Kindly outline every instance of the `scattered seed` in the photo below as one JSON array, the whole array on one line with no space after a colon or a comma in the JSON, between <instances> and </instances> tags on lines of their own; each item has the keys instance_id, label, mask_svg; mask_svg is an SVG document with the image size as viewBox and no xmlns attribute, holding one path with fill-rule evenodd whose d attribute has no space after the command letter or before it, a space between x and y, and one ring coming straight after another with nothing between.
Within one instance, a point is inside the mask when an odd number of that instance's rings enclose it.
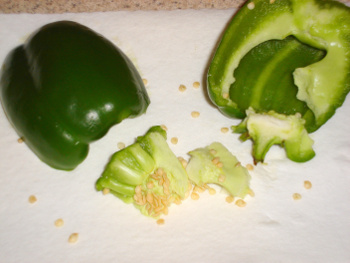
<instances>
[{"instance_id":1,"label":"scattered seed","mask_svg":"<svg viewBox=\"0 0 350 263\"><path fill-rule=\"evenodd\" d=\"M198 118L200 115L201 114L197 111L193 111L192 110L191 115L193 118Z\"/></svg>"},{"instance_id":2,"label":"scattered seed","mask_svg":"<svg viewBox=\"0 0 350 263\"><path fill-rule=\"evenodd\" d=\"M296 200L300 200L302 198L301 194L297 193L294 193L293 195L293 199Z\"/></svg>"},{"instance_id":3,"label":"scattered seed","mask_svg":"<svg viewBox=\"0 0 350 263\"><path fill-rule=\"evenodd\" d=\"M226 178L226 176L224 175L219 175L219 176L218 178L219 182L224 182Z\"/></svg>"},{"instance_id":4,"label":"scattered seed","mask_svg":"<svg viewBox=\"0 0 350 263\"><path fill-rule=\"evenodd\" d=\"M147 85L148 84L148 80L146 79L142 79L144 85Z\"/></svg>"},{"instance_id":5,"label":"scattered seed","mask_svg":"<svg viewBox=\"0 0 350 263\"><path fill-rule=\"evenodd\" d=\"M205 189L204 187L197 186L196 185L193 189L194 192L202 193L206 190Z\"/></svg>"},{"instance_id":6,"label":"scattered seed","mask_svg":"<svg viewBox=\"0 0 350 263\"><path fill-rule=\"evenodd\" d=\"M246 166L247 170L252 171L254 170L254 166L251 164L247 164Z\"/></svg>"},{"instance_id":7,"label":"scattered seed","mask_svg":"<svg viewBox=\"0 0 350 263\"><path fill-rule=\"evenodd\" d=\"M163 125L160 125L163 130L167 131L168 130L167 126Z\"/></svg>"},{"instance_id":8,"label":"scattered seed","mask_svg":"<svg viewBox=\"0 0 350 263\"><path fill-rule=\"evenodd\" d=\"M312 183L309 181L304 181L304 185L305 189L311 189L312 187Z\"/></svg>"},{"instance_id":9,"label":"scattered seed","mask_svg":"<svg viewBox=\"0 0 350 263\"><path fill-rule=\"evenodd\" d=\"M103 195L106 195L110 193L110 189L108 188L104 188L102 191Z\"/></svg>"},{"instance_id":10,"label":"scattered seed","mask_svg":"<svg viewBox=\"0 0 350 263\"><path fill-rule=\"evenodd\" d=\"M125 148L125 143L121 142L118 142L117 145L118 148L121 149Z\"/></svg>"},{"instance_id":11,"label":"scattered seed","mask_svg":"<svg viewBox=\"0 0 350 263\"><path fill-rule=\"evenodd\" d=\"M197 89L198 88L200 87L200 83L197 81L193 83L193 87Z\"/></svg>"},{"instance_id":12,"label":"scattered seed","mask_svg":"<svg viewBox=\"0 0 350 263\"><path fill-rule=\"evenodd\" d=\"M186 89L187 89L185 85L180 85L179 87L179 91L182 92L186 91Z\"/></svg>"},{"instance_id":13,"label":"scattered seed","mask_svg":"<svg viewBox=\"0 0 350 263\"><path fill-rule=\"evenodd\" d=\"M240 199L239 199L234 203L239 207L245 207L246 206L246 202L244 200Z\"/></svg>"},{"instance_id":14,"label":"scattered seed","mask_svg":"<svg viewBox=\"0 0 350 263\"><path fill-rule=\"evenodd\" d=\"M197 193L193 192L192 191L191 198L191 199L196 200L198 200L199 199L199 195Z\"/></svg>"},{"instance_id":15,"label":"scattered seed","mask_svg":"<svg viewBox=\"0 0 350 263\"><path fill-rule=\"evenodd\" d=\"M227 196L225 200L226 200L227 203L232 203L234 201L234 197L230 195L228 196Z\"/></svg>"},{"instance_id":16,"label":"scattered seed","mask_svg":"<svg viewBox=\"0 0 350 263\"><path fill-rule=\"evenodd\" d=\"M163 219L159 219L155 222L159 225L163 225L165 222L165 220Z\"/></svg>"},{"instance_id":17,"label":"scattered seed","mask_svg":"<svg viewBox=\"0 0 350 263\"><path fill-rule=\"evenodd\" d=\"M19 137L21 138L18 138L17 142L19 143L23 143L24 142L24 138L23 137Z\"/></svg>"},{"instance_id":18,"label":"scattered seed","mask_svg":"<svg viewBox=\"0 0 350 263\"><path fill-rule=\"evenodd\" d=\"M224 127L222 127L221 130L222 133L228 133L229 129L230 128Z\"/></svg>"},{"instance_id":19,"label":"scattered seed","mask_svg":"<svg viewBox=\"0 0 350 263\"><path fill-rule=\"evenodd\" d=\"M37 199L35 195L30 195L28 199L29 203L33 204L33 203L37 202Z\"/></svg>"},{"instance_id":20,"label":"scattered seed","mask_svg":"<svg viewBox=\"0 0 350 263\"><path fill-rule=\"evenodd\" d=\"M216 157L212 159L212 163L216 165L220 162L220 158L218 157Z\"/></svg>"},{"instance_id":21,"label":"scattered seed","mask_svg":"<svg viewBox=\"0 0 350 263\"><path fill-rule=\"evenodd\" d=\"M251 189L248 190L248 195L250 195L252 197L256 196L255 195L254 191Z\"/></svg>"},{"instance_id":22,"label":"scattered seed","mask_svg":"<svg viewBox=\"0 0 350 263\"><path fill-rule=\"evenodd\" d=\"M223 93L223 95L222 95L224 99L228 99L229 97L229 93Z\"/></svg>"},{"instance_id":23,"label":"scattered seed","mask_svg":"<svg viewBox=\"0 0 350 263\"><path fill-rule=\"evenodd\" d=\"M212 155L216 155L217 151L214 149L210 149L210 151L209 151Z\"/></svg>"},{"instance_id":24,"label":"scattered seed","mask_svg":"<svg viewBox=\"0 0 350 263\"><path fill-rule=\"evenodd\" d=\"M251 10L255 8L255 6L254 2L250 2L247 6L249 10L250 9Z\"/></svg>"},{"instance_id":25,"label":"scattered seed","mask_svg":"<svg viewBox=\"0 0 350 263\"><path fill-rule=\"evenodd\" d=\"M211 195L215 195L216 194L216 190L213 188L209 188L209 194Z\"/></svg>"},{"instance_id":26,"label":"scattered seed","mask_svg":"<svg viewBox=\"0 0 350 263\"><path fill-rule=\"evenodd\" d=\"M175 145L178 143L178 138L177 137L173 137L172 139L171 137L171 143Z\"/></svg>"},{"instance_id":27,"label":"scattered seed","mask_svg":"<svg viewBox=\"0 0 350 263\"><path fill-rule=\"evenodd\" d=\"M70 243L76 243L78 240L79 234L77 233L73 233L69 236L68 241Z\"/></svg>"},{"instance_id":28,"label":"scattered seed","mask_svg":"<svg viewBox=\"0 0 350 263\"><path fill-rule=\"evenodd\" d=\"M270 4L273 4L275 1L276 0L270 0Z\"/></svg>"},{"instance_id":29,"label":"scattered seed","mask_svg":"<svg viewBox=\"0 0 350 263\"><path fill-rule=\"evenodd\" d=\"M215 165L219 168L222 168L223 167L223 163L221 162L219 162Z\"/></svg>"},{"instance_id":30,"label":"scattered seed","mask_svg":"<svg viewBox=\"0 0 350 263\"><path fill-rule=\"evenodd\" d=\"M57 219L54 223L55 226L57 227L61 227L65 224L64 223L63 219L59 218L61 219Z\"/></svg>"},{"instance_id":31,"label":"scattered seed","mask_svg":"<svg viewBox=\"0 0 350 263\"><path fill-rule=\"evenodd\" d=\"M240 161L239 163L238 161L235 165L235 167L240 167L241 165Z\"/></svg>"},{"instance_id":32,"label":"scattered seed","mask_svg":"<svg viewBox=\"0 0 350 263\"><path fill-rule=\"evenodd\" d=\"M173 201L176 205L180 205L182 203L180 199L179 198L175 198L175 200Z\"/></svg>"}]
</instances>

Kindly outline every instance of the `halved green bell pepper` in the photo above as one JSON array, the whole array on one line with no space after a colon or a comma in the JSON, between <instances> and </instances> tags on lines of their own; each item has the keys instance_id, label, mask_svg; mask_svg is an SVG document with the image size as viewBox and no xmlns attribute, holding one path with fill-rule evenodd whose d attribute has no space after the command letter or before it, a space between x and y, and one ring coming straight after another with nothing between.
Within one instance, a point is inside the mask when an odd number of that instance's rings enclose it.
<instances>
[{"instance_id":1,"label":"halved green bell pepper","mask_svg":"<svg viewBox=\"0 0 350 263\"><path fill-rule=\"evenodd\" d=\"M9 120L19 135L40 159L54 168L66 170L72 170L85 159L88 153L89 143L100 138L106 134L110 127L126 118L137 116L145 112L150 102L142 80L136 68L124 53L105 38L85 26L69 21L59 21L44 26L37 31L22 45L14 49L7 57L2 68L0 83L0 96L3 108Z\"/></svg>"},{"instance_id":2,"label":"halved green bell pepper","mask_svg":"<svg viewBox=\"0 0 350 263\"><path fill-rule=\"evenodd\" d=\"M246 2L233 18L223 36L210 65L208 73L208 92L212 101L226 115L237 118L246 118L246 112L250 107L259 112L265 112L274 111L279 114L292 115L299 112L305 120L305 127L308 132L313 132L323 125L343 103L350 89L350 8L338 2L329 0L275 0L255 0ZM263 81L252 83L256 75L246 72L244 79L236 79L236 72L247 55L250 63L245 69L255 73L262 66L264 71L259 75ZM260 45L264 45L254 57L270 55L269 61L259 64L257 59L251 59L251 52ZM270 47L274 45L283 45L288 42L281 53ZM299 55L293 51L293 45L299 45L296 41L300 43L302 49ZM282 85L288 92L281 93L278 85L271 85L271 83ZM295 101L295 105L288 105L290 101ZM241 90L234 90L238 84ZM296 40L290 40L290 36L294 36ZM308 55L311 59L303 61ZM308 160L300 158L299 162ZM285 59L284 63L277 59ZM285 75L280 75L285 70Z\"/></svg>"}]
</instances>

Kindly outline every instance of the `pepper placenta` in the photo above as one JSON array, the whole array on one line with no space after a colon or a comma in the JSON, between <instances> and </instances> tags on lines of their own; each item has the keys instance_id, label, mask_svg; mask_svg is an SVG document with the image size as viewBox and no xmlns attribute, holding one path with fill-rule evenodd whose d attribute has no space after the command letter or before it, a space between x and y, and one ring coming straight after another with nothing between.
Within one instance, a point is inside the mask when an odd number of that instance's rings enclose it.
<instances>
[{"instance_id":1,"label":"pepper placenta","mask_svg":"<svg viewBox=\"0 0 350 263\"><path fill-rule=\"evenodd\" d=\"M350 8L336 1L306 0L279 0L275 1L265 0L246 1L246 3L233 18L225 32L211 63L208 73L208 92L212 101L227 116L243 119L247 116L246 112L250 107L257 112L271 112L270 118L276 115L270 111L280 114L289 115L300 114L304 120L307 132L313 132L323 125L343 103L350 89ZM300 161L306 161L312 156L300 154L309 158L296 158ZM243 130L234 127L235 132ZM247 133L249 138L249 130L243 129Z\"/></svg>"},{"instance_id":2,"label":"pepper placenta","mask_svg":"<svg viewBox=\"0 0 350 263\"><path fill-rule=\"evenodd\" d=\"M41 160L55 168L65 170L72 170L85 159L88 153L89 143L102 137L106 134L110 127L126 118L137 116L145 112L150 102L142 80L136 68L124 53L108 40L85 26L71 21L59 21L44 26L38 30L23 44L11 51L5 60L2 70L0 84L2 105L6 115L18 134Z\"/></svg>"},{"instance_id":3,"label":"pepper placenta","mask_svg":"<svg viewBox=\"0 0 350 263\"><path fill-rule=\"evenodd\" d=\"M152 126L144 136L139 136L135 143L113 154L103 173L96 183L96 189L100 191L106 190L127 203L133 203L144 215L156 218L163 214L167 214L169 206L173 203L178 203L186 197L186 193L191 189L187 174L185 169L179 160L171 150L166 142L167 136L166 131L159 126Z\"/></svg>"}]
</instances>

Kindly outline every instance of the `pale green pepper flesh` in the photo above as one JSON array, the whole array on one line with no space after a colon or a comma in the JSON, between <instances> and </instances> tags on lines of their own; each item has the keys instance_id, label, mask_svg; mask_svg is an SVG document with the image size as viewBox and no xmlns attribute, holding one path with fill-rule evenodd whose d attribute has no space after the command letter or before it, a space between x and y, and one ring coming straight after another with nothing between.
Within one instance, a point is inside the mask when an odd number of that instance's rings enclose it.
<instances>
[{"instance_id":1,"label":"pale green pepper flesh","mask_svg":"<svg viewBox=\"0 0 350 263\"><path fill-rule=\"evenodd\" d=\"M154 126L143 136L138 137L135 143L115 153L107 165L103 173L96 183L96 189L99 191L108 191L127 203L133 203L144 215L156 218L163 214L167 214L169 206L173 203L177 203L184 199L189 189L189 180L185 169L169 147L166 141L166 132L159 126Z\"/></svg>"}]
</instances>

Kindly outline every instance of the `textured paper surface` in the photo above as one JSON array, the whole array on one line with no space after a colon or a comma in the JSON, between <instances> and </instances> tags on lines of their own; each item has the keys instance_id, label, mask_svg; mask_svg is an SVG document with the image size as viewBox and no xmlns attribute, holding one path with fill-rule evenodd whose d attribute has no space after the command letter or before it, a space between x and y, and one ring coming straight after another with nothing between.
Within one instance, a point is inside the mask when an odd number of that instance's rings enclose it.
<instances>
[{"instance_id":1,"label":"textured paper surface","mask_svg":"<svg viewBox=\"0 0 350 263\"><path fill-rule=\"evenodd\" d=\"M131 205L127 205L112 196L105 196L95 191L94 184L112 153L116 151L118 141L130 145L137 136L144 134L151 125L163 124L168 127L168 141L176 155L188 158L187 152L195 148L205 146L214 141L222 142L244 165L252 163L250 142L240 143L237 135L220 133L221 127L229 127L239 121L226 118L209 102L205 90L205 76L207 67L220 36L235 10L226 10L125 12L81 14L43 15L0 15L0 57L1 63L10 50L23 42L30 33L46 23L64 19L76 21L90 27L110 39L130 57L148 83L147 88L152 102L146 114L136 119L127 120L112 128L104 138L92 144L88 158L73 172L55 171L39 161L26 145L17 143L17 136L0 110L0 261L9 263L28 262L200 262L350 262L350 230L350 173L350 102L348 98L332 119L311 137L315 140L316 157L308 163L299 164L289 161L282 150L275 146L268 154L265 165L258 165L252 173L251 186L257 196L246 198L247 206L243 208L225 202L226 194L218 192L214 197L204 192L198 201L188 199L180 206L172 205L164 225L158 226L154 220L143 216ZM67 242L69 235L74 232L79 233L79 241L72 245ZM54 221L61 217L65 223L61 228L54 227ZM307 191L303 186L304 180L311 180L313 188ZM35 204L28 204L29 195L35 195L38 200ZM297 192L303 196L301 200L293 201L292 194ZM191 118L191 111L200 111L200 117L196 119ZM179 84L187 85L187 89L183 94L178 91ZM194 89L191 84L197 80L201 83L200 89ZM177 145L170 144L171 137L178 137L179 141Z\"/></svg>"}]
</instances>

